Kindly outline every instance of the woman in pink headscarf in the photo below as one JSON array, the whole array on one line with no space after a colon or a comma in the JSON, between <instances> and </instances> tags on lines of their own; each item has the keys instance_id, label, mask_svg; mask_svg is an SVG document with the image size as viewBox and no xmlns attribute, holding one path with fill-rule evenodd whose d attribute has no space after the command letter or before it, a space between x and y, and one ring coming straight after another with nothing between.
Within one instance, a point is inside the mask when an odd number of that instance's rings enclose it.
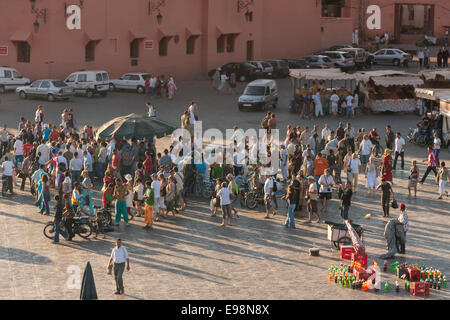
<instances>
[{"instance_id":1,"label":"woman in pink headscarf","mask_svg":"<svg viewBox=\"0 0 450 320\"><path fill-rule=\"evenodd\" d=\"M175 85L173 77L169 77L169 81L167 85L168 89L168 96L169 100L173 100L173 99L175 92L177 89L176 85Z\"/></svg>"}]
</instances>

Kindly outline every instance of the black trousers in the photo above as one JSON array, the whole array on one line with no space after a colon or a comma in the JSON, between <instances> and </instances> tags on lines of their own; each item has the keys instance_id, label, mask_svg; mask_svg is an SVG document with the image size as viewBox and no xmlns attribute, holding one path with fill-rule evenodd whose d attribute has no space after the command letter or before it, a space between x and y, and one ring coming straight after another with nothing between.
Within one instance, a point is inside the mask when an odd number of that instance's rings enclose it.
<instances>
[{"instance_id":1,"label":"black trousers","mask_svg":"<svg viewBox=\"0 0 450 320\"><path fill-rule=\"evenodd\" d=\"M3 175L2 180L2 195L6 193L9 190L12 194L13 190L13 181L12 176L7 176Z\"/></svg>"},{"instance_id":2,"label":"black trousers","mask_svg":"<svg viewBox=\"0 0 450 320\"><path fill-rule=\"evenodd\" d=\"M422 182L423 183L427 177L430 172L432 171L436 174L434 175L437 176L438 172L436 168L437 167L434 167L428 166L426 171L420 182Z\"/></svg>"},{"instance_id":3,"label":"black trousers","mask_svg":"<svg viewBox=\"0 0 450 320\"><path fill-rule=\"evenodd\" d=\"M383 217L388 216L389 216L390 200L390 194L388 195L382 195L381 202L382 207L383 209Z\"/></svg>"}]
</instances>

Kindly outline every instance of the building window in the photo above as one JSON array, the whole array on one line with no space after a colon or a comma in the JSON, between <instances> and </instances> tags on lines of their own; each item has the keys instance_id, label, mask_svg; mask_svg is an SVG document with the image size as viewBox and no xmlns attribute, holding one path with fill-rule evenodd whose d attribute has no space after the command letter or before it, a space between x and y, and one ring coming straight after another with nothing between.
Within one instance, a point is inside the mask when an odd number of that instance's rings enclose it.
<instances>
[{"instance_id":1,"label":"building window","mask_svg":"<svg viewBox=\"0 0 450 320\"><path fill-rule=\"evenodd\" d=\"M163 37L159 42L159 56L167 56L168 48L168 37Z\"/></svg>"},{"instance_id":2,"label":"building window","mask_svg":"<svg viewBox=\"0 0 450 320\"><path fill-rule=\"evenodd\" d=\"M346 7L345 2L345 0L322 0L322 17L341 17L342 15L342 9Z\"/></svg>"},{"instance_id":3,"label":"building window","mask_svg":"<svg viewBox=\"0 0 450 320\"><path fill-rule=\"evenodd\" d=\"M85 47L85 61L89 62L90 61L94 61L95 59L95 48L96 42L94 41L89 41Z\"/></svg>"},{"instance_id":4,"label":"building window","mask_svg":"<svg viewBox=\"0 0 450 320\"><path fill-rule=\"evenodd\" d=\"M29 42L18 42L17 45L17 60L18 62L22 62L29 63L30 61L30 53L31 49L29 44L27 43Z\"/></svg>"},{"instance_id":5,"label":"building window","mask_svg":"<svg viewBox=\"0 0 450 320\"><path fill-rule=\"evenodd\" d=\"M234 45L235 39L235 35L231 34L227 36L226 44L227 50L227 52L234 52Z\"/></svg>"},{"instance_id":6,"label":"building window","mask_svg":"<svg viewBox=\"0 0 450 320\"><path fill-rule=\"evenodd\" d=\"M217 53L223 53L224 51L225 36L223 35L221 35L217 40Z\"/></svg>"},{"instance_id":7,"label":"building window","mask_svg":"<svg viewBox=\"0 0 450 320\"><path fill-rule=\"evenodd\" d=\"M138 58L139 56L139 49L140 39L134 39L130 44L130 58Z\"/></svg>"},{"instance_id":8,"label":"building window","mask_svg":"<svg viewBox=\"0 0 450 320\"><path fill-rule=\"evenodd\" d=\"M197 36L191 35L186 41L186 54L190 55L194 54L195 50L195 44Z\"/></svg>"}]
</instances>

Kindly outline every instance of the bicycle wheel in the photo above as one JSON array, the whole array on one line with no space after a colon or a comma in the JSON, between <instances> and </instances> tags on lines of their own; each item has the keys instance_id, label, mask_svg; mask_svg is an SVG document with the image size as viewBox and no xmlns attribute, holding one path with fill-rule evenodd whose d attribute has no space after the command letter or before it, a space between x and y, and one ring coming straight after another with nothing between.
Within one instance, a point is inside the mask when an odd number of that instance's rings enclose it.
<instances>
[{"instance_id":1,"label":"bicycle wheel","mask_svg":"<svg viewBox=\"0 0 450 320\"><path fill-rule=\"evenodd\" d=\"M256 194L254 193L249 193L247 196L246 201L246 205L249 209L253 209L256 208L258 203L256 198Z\"/></svg>"},{"instance_id":2,"label":"bicycle wheel","mask_svg":"<svg viewBox=\"0 0 450 320\"><path fill-rule=\"evenodd\" d=\"M336 245L339 250L341 246L344 245L348 245L352 244L352 242L351 238L350 238L346 236L339 238L336 244Z\"/></svg>"},{"instance_id":3,"label":"bicycle wheel","mask_svg":"<svg viewBox=\"0 0 450 320\"><path fill-rule=\"evenodd\" d=\"M78 226L77 234L81 237L87 240L92 233L92 226L89 224L83 223Z\"/></svg>"},{"instance_id":4,"label":"bicycle wheel","mask_svg":"<svg viewBox=\"0 0 450 320\"><path fill-rule=\"evenodd\" d=\"M54 240L55 229L55 225L52 223L48 223L44 228L43 232L46 238L47 237L49 239Z\"/></svg>"}]
</instances>

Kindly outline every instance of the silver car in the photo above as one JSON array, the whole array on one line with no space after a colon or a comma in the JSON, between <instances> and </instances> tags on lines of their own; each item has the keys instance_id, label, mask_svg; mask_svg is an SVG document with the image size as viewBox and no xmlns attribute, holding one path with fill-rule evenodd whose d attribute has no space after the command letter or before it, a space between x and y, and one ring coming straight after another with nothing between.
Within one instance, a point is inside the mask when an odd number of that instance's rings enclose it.
<instances>
[{"instance_id":1,"label":"silver car","mask_svg":"<svg viewBox=\"0 0 450 320\"><path fill-rule=\"evenodd\" d=\"M323 55L328 56L331 60L333 64L334 67L341 68L346 68L350 69L355 67L355 61L353 55L348 52L340 51L326 51L321 53L321 55Z\"/></svg>"},{"instance_id":2,"label":"silver car","mask_svg":"<svg viewBox=\"0 0 450 320\"><path fill-rule=\"evenodd\" d=\"M264 76L269 77L273 76L274 69L272 65L267 62L263 61L250 61L248 62L256 67L261 69L264 75Z\"/></svg>"},{"instance_id":3,"label":"silver car","mask_svg":"<svg viewBox=\"0 0 450 320\"><path fill-rule=\"evenodd\" d=\"M369 56L370 62L378 64L388 64L396 66L405 65L412 60L412 56L409 54L399 49L393 49L387 48L389 49L382 49L375 52Z\"/></svg>"},{"instance_id":4,"label":"silver car","mask_svg":"<svg viewBox=\"0 0 450 320\"><path fill-rule=\"evenodd\" d=\"M314 56L309 56L304 58L306 61L310 66L310 68L317 68L324 69L333 67L333 65L331 60L329 57L321 55L312 55Z\"/></svg>"},{"instance_id":5,"label":"silver car","mask_svg":"<svg viewBox=\"0 0 450 320\"><path fill-rule=\"evenodd\" d=\"M48 79L34 81L31 85L18 87L15 92L23 99L32 98L44 98L51 102L57 100L67 100L74 95L74 89L70 87L64 82L60 80Z\"/></svg>"},{"instance_id":6,"label":"silver car","mask_svg":"<svg viewBox=\"0 0 450 320\"><path fill-rule=\"evenodd\" d=\"M129 73L123 75L120 79L116 79L110 80L110 90L130 90L135 91L140 94L145 93L145 85L146 79L150 78L150 74L146 73Z\"/></svg>"}]
</instances>

